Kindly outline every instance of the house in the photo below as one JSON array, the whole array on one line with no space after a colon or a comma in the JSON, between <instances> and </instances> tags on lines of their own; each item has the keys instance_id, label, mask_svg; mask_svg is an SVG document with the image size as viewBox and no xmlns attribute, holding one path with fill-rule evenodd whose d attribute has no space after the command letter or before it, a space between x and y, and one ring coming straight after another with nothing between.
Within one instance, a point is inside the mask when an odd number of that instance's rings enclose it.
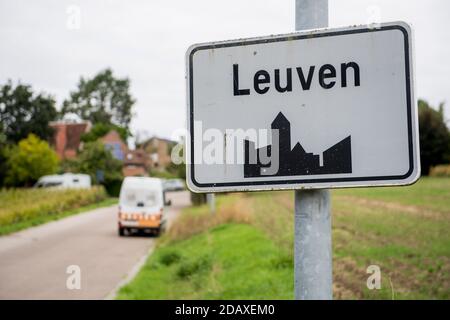
<instances>
[{"instance_id":1,"label":"house","mask_svg":"<svg viewBox=\"0 0 450 320\"><path fill-rule=\"evenodd\" d=\"M170 165L171 161L171 150L177 143L171 140L157 137L152 137L139 146L149 155L150 159L150 165L152 169L164 169Z\"/></svg>"},{"instance_id":2,"label":"house","mask_svg":"<svg viewBox=\"0 0 450 320\"><path fill-rule=\"evenodd\" d=\"M81 137L84 133L88 132L91 128L91 123L88 121L77 121L79 122L71 121L64 120L62 121L54 121L49 123L49 126L54 129L54 133L50 140L50 144L54 149L61 160L68 159L76 157L77 153L80 148L82 144Z\"/></svg>"},{"instance_id":3,"label":"house","mask_svg":"<svg viewBox=\"0 0 450 320\"><path fill-rule=\"evenodd\" d=\"M134 150L130 150L126 153L124 162L122 172L124 176L148 176L148 172L150 168L150 158L148 154L142 149L138 149Z\"/></svg>"},{"instance_id":4,"label":"house","mask_svg":"<svg viewBox=\"0 0 450 320\"><path fill-rule=\"evenodd\" d=\"M244 177L258 177L270 175L277 176L311 175L316 174L339 174L352 173L351 139L350 135L323 151L321 155L306 151L300 142L297 142L292 149L291 142L291 123L280 111L271 124L272 136L272 145L256 148L255 142L248 140L244 140L245 161L244 166ZM268 174L268 171L272 164L273 159L276 173ZM264 161L269 157L270 161ZM322 157L322 165L320 160Z\"/></svg>"},{"instance_id":5,"label":"house","mask_svg":"<svg viewBox=\"0 0 450 320\"><path fill-rule=\"evenodd\" d=\"M107 148L111 150L113 157L121 161L125 161L125 156L128 151L128 147L127 145L122 139L117 131L113 130L111 130L105 135L99 139Z\"/></svg>"},{"instance_id":6,"label":"house","mask_svg":"<svg viewBox=\"0 0 450 320\"><path fill-rule=\"evenodd\" d=\"M122 172L124 176L148 176L148 172L150 167L151 161L149 155L142 149L130 150L127 145L122 139L117 131L111 129L107 134L100 138L100 140L112 153L113 157L123 162Z\"/></svg>"}]
</instances>

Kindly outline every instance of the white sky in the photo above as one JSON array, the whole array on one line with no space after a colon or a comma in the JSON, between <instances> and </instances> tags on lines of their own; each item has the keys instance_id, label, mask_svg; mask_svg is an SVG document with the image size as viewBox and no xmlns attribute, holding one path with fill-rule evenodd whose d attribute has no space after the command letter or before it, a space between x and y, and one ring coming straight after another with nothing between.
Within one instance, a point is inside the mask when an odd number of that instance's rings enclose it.
<instances>
[{"instance_id":1,"label":"white sky","mask_svg":"<svg viewBox=\"0 0 450 320\"><path fill-rule=\"evenodd\" d=\"M155 0L130 1L107 0L97 1L25 0L0 0L0 84L10 79L32 85L35 90L48 92L55 96L59 105L75 88L80 76L90 77L106 67L111 67L117 76L128 76L131 80L131 91L137 102L134 107L135 116L132 122L132 132L142 131L170 138L174 130L185 127L185 74L184 54L190 44L202 42L292 32L294 28L294 0L230 0L224 1L202 0L181 1ZM389 0L381 1L349 0L329 0L330 27L400 20L412 23L415 33L417 96L425 99L435 105L442 101L450 102L450 88L446 81L450 71L450 0ZM446 118L450 118L450 107L446 105ZM80 11L78 28L76 10Z\"/></svg>"}]
</instances>

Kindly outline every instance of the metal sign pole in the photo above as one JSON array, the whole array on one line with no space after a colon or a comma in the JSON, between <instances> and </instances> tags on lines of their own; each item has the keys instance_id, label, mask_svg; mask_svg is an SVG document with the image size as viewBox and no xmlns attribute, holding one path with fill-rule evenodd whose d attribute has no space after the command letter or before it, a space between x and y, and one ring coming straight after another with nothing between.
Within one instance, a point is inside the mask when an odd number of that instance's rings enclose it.
<instances>
[{"instance_id":1,"label":"metal sign pole","mask_svg":"<svg viewBox=\"0 0 450 320\"><path fill-rule=\"evenodd\" d=\"M208 193L207 196L207 202L209 205L210 212L211 214L215 214L216 210L215 199L215 194L213 193Z\"/></svg>"},{"instance_id":2,"label":"metal sign pole","mask_svg":"<svg viewBox=\"0 0 450 320\"><path fill-rule=\"evenodd\" d=\"M326 190L295 190L295 242L294 251L295 285L295 299L308 300L332 300L332 256L331 237L330 192ZM325 27L328 27L328 0L296 0L295 24L296 30L301 30Z\"/></svg>"}]
</instances>

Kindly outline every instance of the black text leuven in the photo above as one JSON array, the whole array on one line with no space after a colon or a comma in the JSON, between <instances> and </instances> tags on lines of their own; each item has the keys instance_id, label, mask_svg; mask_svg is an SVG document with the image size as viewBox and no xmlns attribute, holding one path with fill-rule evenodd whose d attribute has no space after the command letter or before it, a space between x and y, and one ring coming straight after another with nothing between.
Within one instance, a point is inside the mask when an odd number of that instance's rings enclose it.
<instances>
[{"instance_id":1,"label":"black text leuven","mask_svg":"<svg viewBox=\"0 0 450 320\"><path fill-rule=\"evenodd\" d=\"M359 65L355 62L340 63L339 71L335 66L328 64L324 64L318 69L313 65L308 68L296 67L295 69L291 68L287 68L281 72L280 69L274 69L272 74L265 70L260 70L255 73L253 77L253 88L256 93L261 94L265 94L274 87L279 93L290 92L296 87L303 90L310 90L313 81L318 81L321 87L325 89L330 89L337 85L341 87L347 87L347 85L360 86L360 70ZM241 88L239 85L239 64L233 64L233 96L250 95L252 91L248 88Z\"/></svg>"}]
</instances>

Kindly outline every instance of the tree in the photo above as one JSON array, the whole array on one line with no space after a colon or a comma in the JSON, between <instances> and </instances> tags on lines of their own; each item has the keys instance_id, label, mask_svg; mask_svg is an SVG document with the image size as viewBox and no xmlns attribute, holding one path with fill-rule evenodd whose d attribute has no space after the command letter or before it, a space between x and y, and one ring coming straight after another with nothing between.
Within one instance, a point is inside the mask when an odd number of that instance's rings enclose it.
<instances>
[{"instance_id":1,"label":"tree","mask_svg":"<svg viewBox=\"0 0 450 320\"><path fill-rule=\"evenodd\" d=\"M81 140L84 142L92 142L97 140L105 135L112 130L114 130L118 132L120 136L123 141L127 141L127 138L131 135L129 131L126 129L113 124L98 123L93 126L89 132L85 133L81 136Z\"/></svg>"},{"instance_id":2,"label":"tree","mask_svg":"<svg viewBox=\"0 0 450 320\"><path fill-rule=\"evenodd\" d=\"M35 134L29 134L27 138L20 141L18 145L12 147L7 153L7 170L5 180L5 184L11 186L28 186L37 181L42 176L55 173L58 169L58 159L56 154L50 147L47 142L40 139Z\"/></svg>"},{"instance_id":3,"label":"tree","mask_svg":"<svg viewBox=\"0 0 450 320\"><path fill-rule=\"evenodd\" d=\"M6 175L7 169L7 157L8 145L6 139L6 135L4 134L3 127L2 123L0 121L0 187L4 185L4 180Z\"/></svg>"},{"instance_id":4,"label":"tree","mask_svg":"<svg viewBox=\"0 0 450 320\"><path fill-rule=\"evenodd\" d=\"M131 109L135 101L129 92L130 86L130 82L128 78L119 79L115 78L111 69L107 69L97 74L93 79L85 79L81 77L77 90L71 93L70 98L63 103L62 114L71 113L75 113L83 119L88 120L95 124L98 123L115 124L124 128L128 128L132 115Z\"/></svg>"},{"instance_id":5,"label":"tree","mask_svg":"<svg viewBox=\"0 0 450 320\"><path fill-rule=\"evenodd\" d=\"M89 174L94 184L103 184L110 195L117 196L118 190L123 177L122 174L122 162L113 157L111 151L106 148L104 144L99 141L95 141L86 143L76 159L66 161L64 164L65 171L69 171Z\"/></svg>"},{"instance_id":6,"label":"tree","mask_svg":"<svg viewBox=\"0 0 450 320\"><path fill-rule=\"evenodd\" d=\"M438 111L434 110L425 100L419 100L419 115L420 149L422 174L428 175L431 166L444 163L449 160L447 157L450 152L450 133L445 123L443 113L443 104L441 104Z\"/></svg>"},{"instance_id":7,"label":"tree","mask_svg":"<svg viewBox=\"0 0 450 320\"><path fill-rule=\"evenodd\" d=\"M2 129L7 141L15 143L25 138L31 133L36 135L43 140L48 140L54 131L48 125L49 121L57 119L57 112L55 106L55 101L52 97L42 93L37 95L33 93L32 88L28 85L18 84L15 88L10 80L4 85L0 87L0 121L3 127Z\"/></svg>"}]
</instances>

